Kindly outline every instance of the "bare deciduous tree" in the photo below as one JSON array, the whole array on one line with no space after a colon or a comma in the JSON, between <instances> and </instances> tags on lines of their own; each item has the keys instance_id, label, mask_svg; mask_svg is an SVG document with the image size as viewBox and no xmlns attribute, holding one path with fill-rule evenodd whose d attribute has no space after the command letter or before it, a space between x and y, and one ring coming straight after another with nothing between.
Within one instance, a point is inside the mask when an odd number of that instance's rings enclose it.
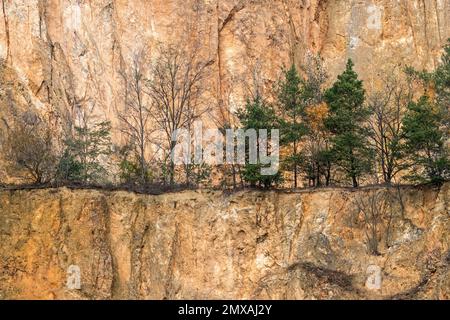
<instances>
[{"instance_id":1,"label":"bare deciduous tree","mask_svg":"<svg viewBox=\"0 0 450 320\"><path fill-rule=\"evenodd\" d=\"M388 211L389 202L383 189L376 191L370 192L365 196L358 196L354 199L359 212L363 214L364 219L366 240L369 253L373 255L379 255L379 243L382 219Z\"/></svg>"},{"instance_id":2,"label":"bare deciduous tree","mask_svg":"<svg viewBox=\"0 0 450 320\"><path fill-rule=\"evenodd\" d=\"M118 116L121 123L120 131L128 138L131 149L135 151L137 155L139 166L139 171L138 173L141 184L146 184L148 179L148 167L146 157L150 143L150 136L152 132L149 126L149 122L151 118L151 102L145 89L147 83L146 78L148 69L145 50L141 50L134 55L129 70L123 70L120 74L124 82L124 108L118 111Z\"/></svg>"},{"instance_id":3,"label":"bare deciduous tree","mask_svg":"<svg viewBox=\"0 0 450 320\"><path fill-rule=\"evenodd\" d=\"M12 127L8 129L2 145L3 153L5 159L13 175L18 176L21 172L25 172L25 178L35 184L41 184L50 182L54 174L56 163L56 158L54 140L55 134L45 122L36 116L32 118L27 118L25 113L24 119L16 120Z\"/></svg>"},{"instance_id":4,"label":"bare deciduous tree","mask_svg":"<svg viewBox=\"0 0 450 320\"><path fill-rule=\"evenodd\" d=\"M404 163L401 153L401 128L403 115L407 104L412 98L412 91L410 86L397 75L394 73L384 79L382 88L373 92L368 99L368 106L373 114L370 123L372 142L376 152L384 182L390 184L392 181L404 167Z\"/></svg>"},{"instance_id":5,"label":"bare deciduous tree","mask_svg":"<svg viewBox=\"0 0 450 320\"><path fill-rule=\"evenodd\" d=\"M233 75L229 81L227 88L220 91L218 99L219 103L219 107L218 110L212 110L208 115L213 122L223 135L226 136L226 130L236 128L239 126L239 120L236 115L234 110L236 109L234 100L233 99L233 94L236 87L241 86L246 82L240 77ZM232 188L235 189L238 187L238 179L241 187L244 187L244 182L242 178L241 165L234 162L228 164L224 163L221 167L223 176L222 179L222 186L229 187L229 183L228 179L231 177ZM224 144L224 152L226 152L226 147Z\"/></svg>"},{"instance_id":6,"label":"bare deciduous tree","mask_svg":"<svg viewBox=\"0 0 450 320\"><path fill-rule=\"evenodd\" d=\"M304 102L306 114L303 120L307 123L308 131L304 138L304 143L302 155L302 166L308 178L310 186L317 187L322 186L322 176L324 179L325 185L329 186L331 182L331 163L329 143L329 134L323 124L328 112L328 107L324 102L323 96L324 92L324 86L329 77L325 68L324 63L321 57L308 52L305 57L305 61L301 68L304 73L304 78L301 85L303 104Z\"/></svg>"},{"instance_id":7,"label":"bare deciduous tree","mask_svg":"<svg viewBox=\"0 0 450 320\"><path fill-rule=\"evenodd\" d=\"M391 247L394 242L396 223L404 219L404 204L402 196L402 191L399 185L390 185L384 189L375 189L356 195L354 202L356 206L358 215L362 213L368 250L370 254L379 255L380 240L384 239L385 248Z\"/></svg>"},{"instance_id":8,"label":"bare deciduous tree","mask_svg":"<svg viewBox=\"0 0 450 320\"><path fill-rule=\"evenodd\" d=\"M156 127L165 138L164 149L165 147L165 156L169 163L168 173L170 184L174 184L175 166L173 161L170 157L170 153L177 143L171 140L173 133L182 128L184 128L190 131L194 122L209 110L209 106L203 100L204 95L208 87L205 81L209 66L214 62L212 60L204 59L197 55L197 50L190 50L190 52L169 45L168 47L160 48L156 59L151 68L151 78L147 81L146 90L151 99L152 105L151 113L150 113Z\"/></svg>"}]
</instances>

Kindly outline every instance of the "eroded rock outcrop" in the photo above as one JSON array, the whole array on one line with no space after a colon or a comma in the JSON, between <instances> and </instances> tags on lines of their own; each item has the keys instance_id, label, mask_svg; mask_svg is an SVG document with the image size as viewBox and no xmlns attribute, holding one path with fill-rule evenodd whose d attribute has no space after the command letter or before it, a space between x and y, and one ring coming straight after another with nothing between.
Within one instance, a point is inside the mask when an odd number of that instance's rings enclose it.
<instances>
[{"instance_id":1,"label":"eroded rock outcrop","mask_svg":"<svg viewBox=\"0 0 450 320\"><path fill-rule=\"evenodd\" d=\"M429 187L393 189L366 189L355 191L339 189L294 193L247 191L231 194L214 191L193 191L155 196L128 193L62 189L0 192L0 298L106 299L110 298L155 299L209 299L213 298L316 299L377 298L410 299L421 298L450 299L450 201L450 183L439 189ZM358 203L368 203L374 193L385 194L392 192L389 209L382 212L377 221L377 255L371 254L368 248L370 225ZM67 286L71 265L80 269L80 289ZM382 281L377 288L377 276Z\"/></svg>"}]
</instances>

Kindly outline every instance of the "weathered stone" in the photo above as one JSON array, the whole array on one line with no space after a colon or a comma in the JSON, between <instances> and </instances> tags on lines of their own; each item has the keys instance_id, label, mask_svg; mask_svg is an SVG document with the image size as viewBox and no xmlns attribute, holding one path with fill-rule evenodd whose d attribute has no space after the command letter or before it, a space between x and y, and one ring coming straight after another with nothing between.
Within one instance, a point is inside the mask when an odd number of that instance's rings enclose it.
<instances>
[{"instance_id":1,"label":"weathered stone","mask_svg":"<svg viewBox=\"0 0 450 320\"><path fill-rule=\"evenodd\" d=\"M366 189L355 191L340 189L294 193L245 191L229 195L219 192L193 191L156 196L117 192L66 189L0 192L0 298L105 299L109 298L172 299L330 299L363 298L430 299L449 299L450 209L450 183L438 190L430 188L405 188L401 190L404 211L397 206L380 217L378 228L378 255L369 255L366 233L368 227L354 202L376 192L388 192L383 189ZM80 270L81 290L66 287L69 266L78 266ZM381 289L367 288L368 278L374 275L381 277ZM405 223L421 231L412 237ZM372 273L379 268L382 274Z\"/></svg>"},{"instance_id":2,"label":"weathered stone","mask_svg":"<svg viewBox=\"0 0 450 320\"><path fill-rule=\"evenodd\" d=\"M293 61L300 64L307 51L317 52L323 56L332 76L330 81L343 70L346 59L350 57L355 60L357 70L370 88L372 79L397 64L408 64L420 69L432 69L438 61L442 46L450 35L450 0L415 0L407 1L373 0L356 1L344 0L183 0L91 1L59 0L15 0L2 2L3 16L0 25L0 57L15 70L36 107L71 105L74 98L84 98L94 105L96 114L116 122L116 108L123 104L121 97L123 86L119 72L130 64L133 53L143 48L152 57L158 42L173 43L193 48L198 44L202 55L214 60L213 71L208 85L211 89L209 100L218 112L221 108L237 109L254 84L270 89L279 75L280 67Z\"/></svg>"}]
</instances>

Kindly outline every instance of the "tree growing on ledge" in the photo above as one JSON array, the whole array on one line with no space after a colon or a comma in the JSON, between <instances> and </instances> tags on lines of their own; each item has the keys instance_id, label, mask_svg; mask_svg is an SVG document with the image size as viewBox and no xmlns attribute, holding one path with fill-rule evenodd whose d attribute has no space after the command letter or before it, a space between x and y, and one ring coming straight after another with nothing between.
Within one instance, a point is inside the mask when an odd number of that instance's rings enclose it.
<instances>
[{"instance_id":1,"label":"tree growing on ledge","mask_svg":"<svg viewBox=\"0 0 450 320\"><path fill-rule=\"evenodd\" d=\"M382 174L383 183L391 184L400 172L407 167L402 152L401 135L402 137L402 121L406 108L412 97L412 91L411 86L398 75L394 71L383 80L383 87L379 90L374 90L368 98L367 104L372 116L369 121L369 127L371 131L371 135L370 139L373 146L378 167Z\"/></svg>"},{"instance_id":2,"label":"tree growing on ledge","mask_svg":"<svg viewBox=\"0 0 450 320\"><path fill-rule=\"evenodd\" d=\"M449 143L450 135L450 38L445 47L440 63L434 72L419 72L411 68L407 68L407 73L414 78L420 81L424 88L424 95L416 102L412 102L408 105L406 114L403 120L402 134L404 139L404 146L405 158L409 159L409 163L414 169L414 174L409 175L409 178L418 182L430 182L439 184L446 180L450 179Z\"/></svg>"},{"instance_id":3,"label":"tree growing on ledge","mask_svg":"<svg viewBox=\"0 0 450 320\"><path fill-rule=\"evenodd\" d=\"M124 90L123 94L124 102L123 108L118 111L118 117L121 123L120 130L128 140L127 146L121 150L134 154L135 159L131 160L127 157L123 158L120 164L123 179L128 182L136 180L142 185L146 185L149 181L149 172L148 163L146 157L148 153L151 142L150 138L153 132L149 127L149 123L151 119L151 103L146 92L146 65L147 61L144 49L134 54L129 71L123 69L120 73L124 83Z\"/></svg>"},{"instance_id":4,"label":"tree growing on ledge","mask_svg":"<svg viewBox=\"0 0 450 320\"><path fill-rule=\"evenodd\" d=\"M197 55L197 49L189 53L182 49L172 46L159 48L158 58L151 68L151 78L147 81L145 90L151 100L152 105L150 115L156 129L161 133L162 139L161 145L165 152L165 156L168 161L168 179L171 186L175 181L175 164L169 155L177 143L173 139L173 134L180 129L186 129L191 131L194 122L200 119L204 114L208 112L209 107L203 98L208 88L206 81L209 69L213 61L208 59L203 59ZM189 167L185 166L186 176L189 176Z\"/></svg>"},{"instance_id":5,"label":"tree growing on ledge","mask_svg":"<svg viewBox=\"0 0 450 320\"><path fill-rule=\"evenodd\" d=\"M90 125L86 122L79 126L74 126L74 133L72 137L68 138L64 141L66 148L58 166L57 180L63 183L71 182L84 183L96 183L104 178L107 172L102 163L102 159L111 153L111 143L110 138L111 124L107 120Z\"/></svg>"},{"instance_id":6,"label":"tree growing on ledge","mask_svg":"<svg viewBox=\"0 0 450 320\"><path fill-rule=\"evenodd\" d=\"M304 122L307 129L307 133L303 139L301 157L301 167L308 182L308 186L319 187L324 183L326 186L330 186L332 170L331 166L332 162L332 155L329 149L329 134L324 126L324 120L327 116L328 112L328 107L324 100L324 92L323 88L328 78L327 72L324 66L322 58L318 56L310 53L306 55L305 63L302 67L305 74L305 78L302 82L301 87L303 104L305 105L305 113Z\"/></svg>"},{"instance_id":7,"label":"tree growing on ledge","mask_svg":"<svg viewBox=\"0 0 450 320\"><path fill-rule=\"evenodd\" d=\"M32 120L20 120L15 122L11 128L9 128L5 135L2 147L2 153L8 165L9 170L13 171L14 175L23 172L25 173L25 178L35 184L41 184L50 182L53 177L56 164L55 141L55 133L50 129L46 123L34 116Z\"/></svg>"},{"instance_id":8,"label":"tree growing on ledge","mask_svg":"<svg viewBox=\"0 0 450 320\"><path fill-rule=\"evenodd\" d=\"M362 84L353 68L354 65L352 60L348 60L345 71L340 75L334 84L325 94L325 99L329 106L329 114L325 121L326 127L333 136L331 140L333 145L332 149L337 167L343 171L346 175L352 181L353 187L358 187L360 176L371 171L371 161L373 153L368 143L369 133L368 129L364 126L370 115L369 110L364 106L365 96L365 91Z\"/></svg>"},{"instance_id":9,"label":"tree growing on ledge","mask_svg":"<svg viewBox=\"0 0 450 320\"><path fill-rule=\"evenodd\" d=\"M442 122L447 127L447 131L450 131L450 55L450 37L443 49L444 51L441 60L435 71L431 72L423 71L418 71L411 67L406 68L406 73L414 79L419 81L423 86L424 94L440 108L443 116Z\"/></svg>"},{"instance_id":10,"label":"tree growing on ledge","mask_svg":"<svg viewBox=\"0 0 450 320\"><path fill-rule=\"evenodd\" d=\"M284 161L286 166L290 168L293 172L294 188L297 188L298 178L298 172L300 161L299 146L302 138L306 133L306 127L302 121L305 116L305 106L302 100L302 94L300 86L302 82L294 64L293 63L289 70L283 70L283 79L281 79L278 85L278 100L284 117L281 122L282 138L283 143L292 147L292 151L288 157Z\"/></svg>"},{"instance_id":11,"label":"tree growing on ledge","mask_svg":"<svg viewBox=\"0 0 450 320\"><path fill-rule=\"evenodd\" d=\"M407 113L403 121L403 136L405 140L405 153L409 159L415 174L409 176L411 179L419 182L430 181L433 183L441 183L450 177L450 162L447 151L445 147L446 137L445 132L442 128L442 123L444 115L441 109L430 101L429 98L424 96L417 102L411 102L408 107Z\"/></svg>"},{"instance_id":12,"label":"tree growing on ledge","mask_svg":"<svg viewBox=\"0 0 450 320\"><path fill-rule=\"evenodd\" d=\"M242 125L244 130L251 129L255 129L259 139L259 130L267 129L269 135L272 128L276 130L278 121L275 111L272 106L263 101L261 96L257 95L253 100L248 100L244 109L237 112L237 115ZM248 163L248 153L246 159L246 164L243 171L243 179L252 186L263 186L267 188L271 187L272 185L280 182L282 177L279 171L274 175L261 175L261 169L263 165L259 161L255 164ZM260 146L258 142L256 150L258 155Z\"/></svg>"}]
</instances>

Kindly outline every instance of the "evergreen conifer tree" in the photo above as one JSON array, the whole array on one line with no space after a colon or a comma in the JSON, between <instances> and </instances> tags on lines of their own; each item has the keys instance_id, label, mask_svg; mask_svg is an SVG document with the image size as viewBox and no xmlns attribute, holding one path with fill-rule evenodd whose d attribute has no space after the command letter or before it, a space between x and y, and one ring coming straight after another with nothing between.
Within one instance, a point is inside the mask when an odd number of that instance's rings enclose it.
<instances>
[{"instance_id":1,"label":"evergreen conifer tree","mask_svg":"<svg viewBox=\"0 0 450 320\"><path fill-rule=\"evenodd\" d=\"M371 168L373 152L368 143L369 131L365 125L370 115L370 113L364 104L365 98L365 92L362 81L359 80L357 74L353 69L354 64L352 60L348 60L345 71L340 75L332 87L325 92L325 99L329 107L329 115L325 121L326 127L333 136L332 139L333 146L331 151L334 155L337 167L341 169L352 182L354 187L358 187L359 183L358 179L365 173L370 172Z\"/></svg>"}]
</instances>

